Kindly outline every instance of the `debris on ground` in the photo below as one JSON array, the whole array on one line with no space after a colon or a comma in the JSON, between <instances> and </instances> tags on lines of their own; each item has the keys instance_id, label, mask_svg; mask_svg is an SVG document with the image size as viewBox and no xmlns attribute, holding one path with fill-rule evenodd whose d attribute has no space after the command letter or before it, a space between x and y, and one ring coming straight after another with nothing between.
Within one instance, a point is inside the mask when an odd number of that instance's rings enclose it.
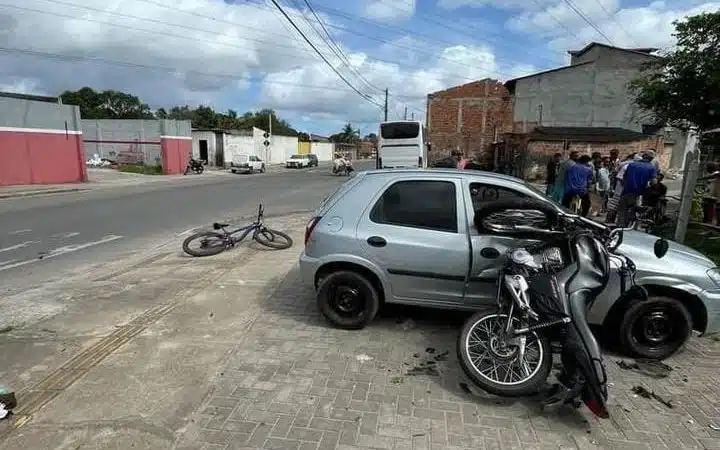
<instances>
[{"instance_id":1,"label":"debris on ground","mask_svg":"<svg viewBox=\"0 0 720 450\"><path fill-rule=\"evenodd\" d=\"M0 386L0 420L5 419L12 411L17 405L17 401L14 392L9 392L7 388Z\"/></svg>"},{"instance_id":2,"label":"debris on ground","mask_svg":"<svg viewBox=\"0 0 720 450\"><path fill-rule=\"evenodd\" d=\"M670 400L665 399L653 391L649 391L645 388L641 386L634 386L632 389L633 393L641 397L648 399L653 399L664 405L668 408L672 409L674 406Z\"/></svg>"},{"instance_id":3,"label":"debris on ground","mask_svg":"<svg viewBox=\"0 0 720 450\"><path fill-rule=\"evenodd\" d=\"M372 360L373 358L370 356L365 354L361 354L356 356L356 360L362 362L367 362Z\"/></svg>"},{"instance_id":4,"label":"debris on ground","mask_svg":"<svg viewBox=\"0 0 720 450\"><path fill-rule=\"evenodd\" d=\"M415 328L415 322L410 318L406 319L398 319L397 323L399 324L404 331L407 331L411 329Z\"/></svg>"},{"instance_id":5,"label":"debris on ground","mask_svg":"<svg viewBox=\"0 0 720 450\"><path fill-rule=\"evenodd\" d=\"M448 360L449 351L445 351L440 353L436 353L436 349L432 347L428 347L425 351L427 355L425 356L424 360L419 362L415 366L408 370L406 374L410 376L420 375L439 376L440 373L436 363ZM415 358L421 358L420 354L416 353L412 355Z\"/></svg>"},{"instance_id":6,"label":"debris on ground","mask_svg":"<svg viewBox=\"0 0 720 450\"><path fill-rule=\"evenodd\" d=\"M715 425L713 424L709 424L709 428L710 428L715 431L720 431L720 426Z\"/></svg>"},{"instance_id":7,"label":"debris on ground","mask_svg":"<svg viewBox=\"0 0 720 450\"><path fill-rule=\"evenodd\" d=\"M636 359L635 362L629 362L622 360L616 361L617 365L622 369L627 370L631 370L641 374L655 378L667 378L673 369L668 365L660 361L645 359Z\"/></svg>"}]
</instances>

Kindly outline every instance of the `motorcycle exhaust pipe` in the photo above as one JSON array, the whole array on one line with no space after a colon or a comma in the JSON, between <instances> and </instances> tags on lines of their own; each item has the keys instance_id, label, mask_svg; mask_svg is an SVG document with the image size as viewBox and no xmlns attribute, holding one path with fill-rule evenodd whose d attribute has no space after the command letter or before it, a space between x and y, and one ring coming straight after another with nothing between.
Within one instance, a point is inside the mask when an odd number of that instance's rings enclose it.
<instances>
[{"instance_id":1,"label":"motorcycle exhaust pipe","mask_svg":"<svg viewBox=\"0 0 720 450\"><path fill-rule=\"evenodd\" d=\"M520 335L525 334L542 329L551 327L562 324L567 324L571 322L571 320L568 316L563 318L541 323L527 327L514 330L514 335Z\"/></svg>"}]
</instances>

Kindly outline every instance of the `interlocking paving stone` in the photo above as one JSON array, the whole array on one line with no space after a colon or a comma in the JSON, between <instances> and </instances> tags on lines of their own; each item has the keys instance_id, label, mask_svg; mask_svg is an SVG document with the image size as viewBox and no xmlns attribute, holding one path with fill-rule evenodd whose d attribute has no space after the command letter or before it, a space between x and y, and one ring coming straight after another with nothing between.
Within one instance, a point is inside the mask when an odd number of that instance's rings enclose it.
<instances>
[{"instance_id":1,"label":"interlocking paving stone","mask_svg":"<svg viewBox=\"0 0 720 450\"><path fill-rule=\"evenodd\" d=\"M709 426L720 425L720 386L716 380L720 361L720 344L711 338L693 339L684 351L667 361L674 369L668 378L656 379L618 368L616 355L605 355L610 383L610 420L598 421L584 408L542 414L535 399L503 399L479 392L462 376L455 357L455 341L463 315L410 310L413 326L407 327L396 317L405 310L382 314L367 328L356 332L330 328L316 310L314 292L301 283L296 267L265 298L257 300L257 314L242 343L238 345L223 368L224 377L214 389L202 411L202 430L193 436L197 448L332 449L606 449L720 449L720 433ZM630 389L639 384L672 400L674 408L670 409L656 401L636 396ZM437 374L408 375L408 371L446 351L446 360L435 361Z\"/></svg>"}]
</instances>

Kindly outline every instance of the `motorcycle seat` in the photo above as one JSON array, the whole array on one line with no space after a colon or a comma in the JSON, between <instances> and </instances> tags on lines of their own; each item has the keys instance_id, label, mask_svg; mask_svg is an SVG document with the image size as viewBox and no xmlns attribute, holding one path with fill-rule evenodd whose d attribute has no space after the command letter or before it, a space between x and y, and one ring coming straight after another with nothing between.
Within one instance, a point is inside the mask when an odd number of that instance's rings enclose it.
<instances>
[{"instance_id":1,"label":"motorcycle seat","mask_svg":"<svg viewBox=\"0 0 720 450\"><path fill-rule=\"evenodd\" d=\"M229 226L229 224L225 223L221 223L215 222L217 223L213 223L213 229L218 230Z\"/></svg>"}]
</instances>

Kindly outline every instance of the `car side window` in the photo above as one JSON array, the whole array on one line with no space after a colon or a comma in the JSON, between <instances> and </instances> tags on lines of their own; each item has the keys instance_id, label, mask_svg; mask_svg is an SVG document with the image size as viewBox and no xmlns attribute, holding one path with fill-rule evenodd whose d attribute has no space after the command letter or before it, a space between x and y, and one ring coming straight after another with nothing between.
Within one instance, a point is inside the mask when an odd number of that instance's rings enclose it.
<instances>
[{"instance_id":1,"label":"car side window","mask_svg":"<svg viewBox=\"0 0 720 450\"><path fill-rule=\"evenodd\" d=\"M526 199L528 196L517 191L499 186L480 183L471 183L469 187L474 211L481 207L498 200L517 199Z\"/></svg>"},{"instance_id":2,"label":"car side window","mask_svg":"<svg viewBox=\"0 0 720 450\"><path fill-rule=\"evenodd\" d=\"M457 199L455 183L446 181L421 180L414 180L410 181L400 181L393 184L386 190L370 212L370 220L376 223L456 233L458 232L457 211Z\"/></svg>"}]
</instances>

